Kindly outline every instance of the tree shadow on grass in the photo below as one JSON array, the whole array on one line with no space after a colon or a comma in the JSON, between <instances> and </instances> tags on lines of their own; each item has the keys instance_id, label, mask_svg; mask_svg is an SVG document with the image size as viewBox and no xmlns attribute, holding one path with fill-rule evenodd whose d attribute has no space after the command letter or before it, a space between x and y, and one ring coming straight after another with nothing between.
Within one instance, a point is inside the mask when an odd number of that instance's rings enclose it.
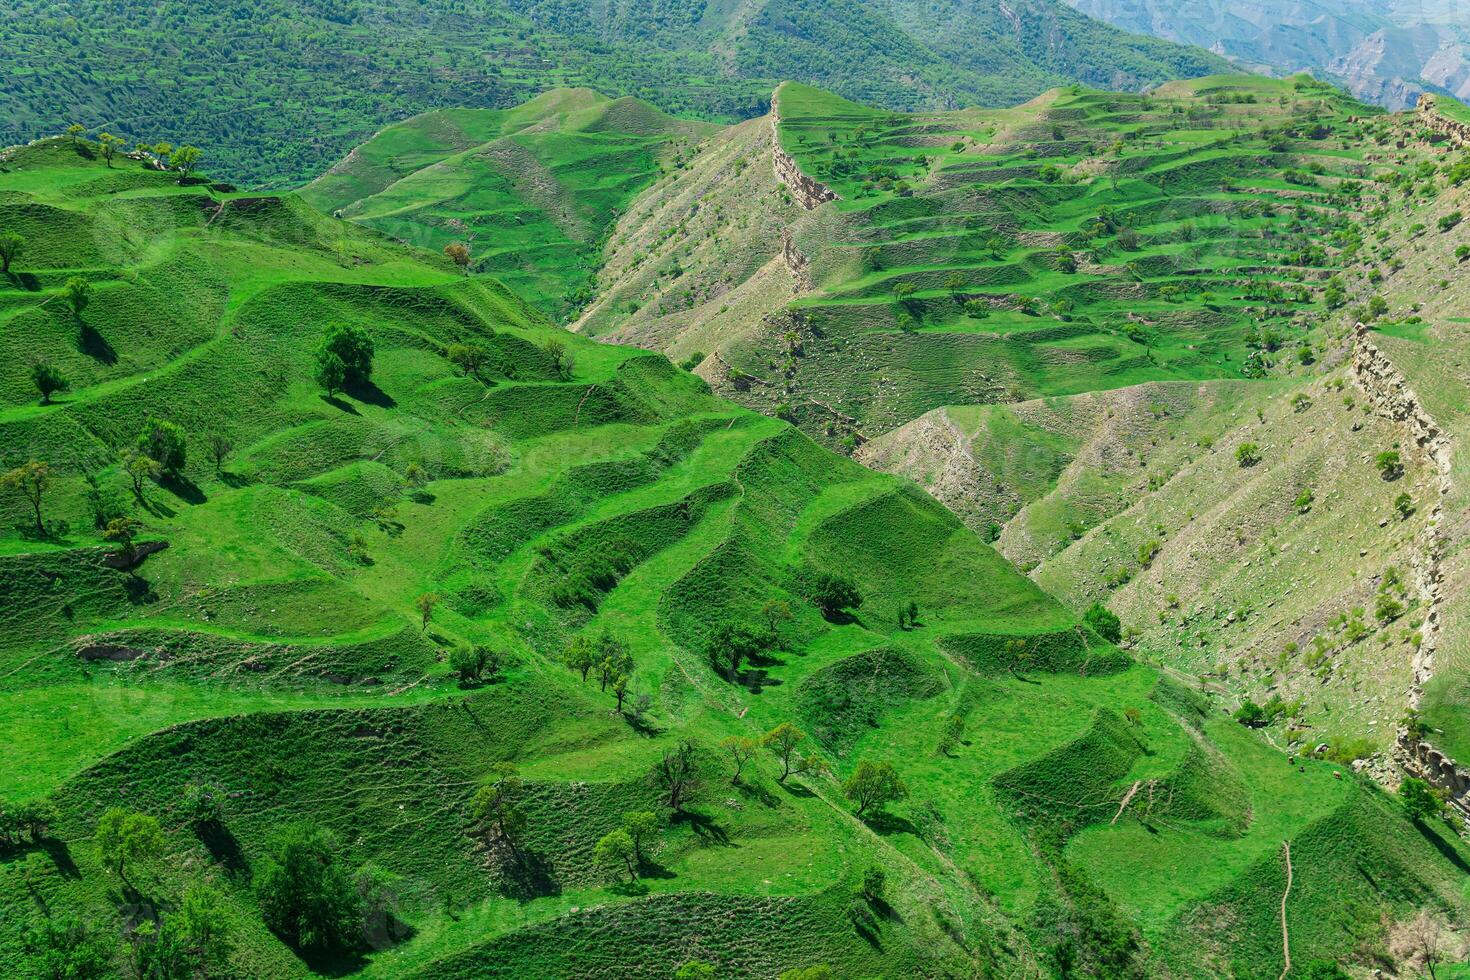
<instances>
[{"instance_id":1,"label":"tree shadow on grass","mask_svg":"<svg viewBox=\"0 0 1470 980\"><path fill-rule=\"evenodd\" d=\"M158 600L158 595L148 581L134 574L128 574L124 581L123 587L126 594L127 601L135 606L152 604Z\"/></svg>"},{"instance_id":2,"label":"tree shadow on grass","mask_svg":"<svg viewBox=\"0 0 1470 980\"><path fill-rule=\"evenodd\" d=\"M40 291L40 280L34 273L10 271L5 277L15 288L31 292Z\"/></svg>"},{"instance_id":3,"label":"tree shadow on grass","mask_svg":"<svg viewBox=\"0 0 1470 980\"><path fill-rule=\"evenodd\" d=\"M69 847L66 842L49 837L42 840L39 846L48 856L58 872L63 878L71 880L79 879L81 875L70 853Z\"/></svg>"},{"instance_id":4,"label":"tree shadow on grass","mask_svg":"<svg viewBox=\"0 0 1470 980\"><path fill-rule=\"evenodd\" d=\"M180 499L192 505L204 503L207 499L200 488L186 477L180 474L166 474L160 478L159 485Z\"/></svg>"},{"instance_id":5,"label":"tree shadow on grass","mask_svg":"<svg viewBox=\"0 0 1470 980\"><path fill-rule=\"evenodd\" d=\"M738 783L734 784L734 788L744 796L757 802L767 807L773 807L779 802L777 797L763 784L757 783L750 783L742 780Z\"/></svg>"},{"instance_id":6,"label":"tree shadow on grass","mask_svg":"<svg viewBox=\"0 0 1470 980\"><path fill-rule=\"evenodd\" d=\"M228 471L221 471L218 473L218 477L223 484L233 489L237 489L241 487L249 485L250 481L247 477Z\"/></svg>"},{"instance_id":7,"label":"tree shadow on grass","mask_svg":"<svg viewBox=\"0 0 1470 980\"><path fill-rule=\"evenodd\" d=\"M1463 873L1470 873L1470 865L1465 860L1457 848L1443 837L1438 829L1426 823L1415 821L1416 826L1424 837L1438 850L1441 855Z\"/></svg>"},{"instance_id":8,"label":"tree shadow on grass","mask_svg":"<svg viewBox=\"0 0 1470 980\"><path fill-rule=\"evenodd\" d=\"M322 401L342 411L356 416L361 414L356 407L345 401L333 395L323 393L320 397Z\"/></svg>"},{"instance_id":9,"label":"tree shadow on grass","mask_svg":"<svg viewBox=\"0 0 1470 980\"><path fill-rule=\"evenodd\" d=\"M562 889L555 877L553 864L543 855L532 850L522 850L514 855L508 855L500 864L501 886L504 894L521 902L527 902L537 898L555 896L561 894Z\"/></svg>"},{"instance_id":10,"label":"tree shadow on grass","mask_svg":"<svg viewBox=\"0 0 1470 980\"><path fill-rule=\"evenodd\" d=\"M81 353L109 366L117 363L118 356L115 350L107 340L91 326L83 322L79 324L78 333L78 348Z\"/></svg>"},{"instance_id":11,"label":"tree shadow on grass","mask_svg":"<svg viewBox=\"0 0 1470 980\"><path fill-rule=\"evenodd\" d=\"M344 386L344 391L362 403L384 408L393 408L397 406L397 402L374 383L370 380L350 382Z\"/></svg>"},{"instance_id":12,"label":"tree shadow on grass","mask_svg":"<svg viewBox=\"0 0 1470 980\"><path fill-rule=\"evenodd\" d=\"M334 977L343 977L359 972L369 963L361 950L323 952L314 950L297 950L297 954L312 972L323 976Z\"/></svg>"},{"instance_id":13,"label":"tree shadow on grass","mask_svg":"<svg viewBox=\"0 0 1470 980\"><path fill-rule=\"evenodd\" d=\"M905 818L886 811L874 811L861 818L868 827L881 836L889 836L894 834L903 833L919 836L917 830L911 822Z\"/></svg>"},{"instance_id":14,"label":"tree shadow on grass","mask_svg":"<svg viewBox=\"0 0 1470 980\"><path fill-rule=\"evenodd\" d=\"M738 678L738 682L753 694L758 695L762 693L765 688L780 686L785 682L781 679L771 677L768 671L758 668L753 668L741 672Z\"/></svg>"},{"instance_id":15,"label":"tree shadow on grass","mask_svg":"<svg viewBox=\"0 0 1470 980\"><path fill-rule=\"evenodd\" d=\"M196 835L216 863L232 878L248 879L250 870L237 840L227 826L215 819L196 827Z\"/></svg>"},{"instance_id":16,"label":"tree shadow on grass","mask_svg":"<svg viewBox=\"0 0 1470 980\"><path fill-rule=\"evenodd\" d=\"M815 795L810 789L800 783L789 781L777 783L785 792L794 797L801 798L810 798Z\"/></svg>"},{"instance_id":17,"label":"tree shadow on grass","mask_svg":"<svg viewBox=\"0 0 1470 980\"><path fill-rule=\"evenodd\" d=\"M639 878L661 880L668 880L676 878L676 874L666 867L646 858L638 864Z\"/></svg>"},{"instance_id":18,"label":"tree shadow on grass","mask_svg":"<svg viewBox=\"0 0 1470 980\"><path fill-rule=\"evenodd\" d=\"M675 814L670 821L671 825L685 824L703 843L725 847L734 847L727 832L708 815L694 811L685 810Z\"/></svg>"}]
</instances>

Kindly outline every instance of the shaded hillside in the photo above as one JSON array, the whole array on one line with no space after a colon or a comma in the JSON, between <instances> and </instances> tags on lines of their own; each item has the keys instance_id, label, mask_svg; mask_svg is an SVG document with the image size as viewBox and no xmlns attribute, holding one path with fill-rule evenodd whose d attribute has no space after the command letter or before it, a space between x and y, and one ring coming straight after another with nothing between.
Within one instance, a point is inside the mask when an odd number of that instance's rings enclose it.
<instances>
[{"instance_id":1,"label":"shaded hillside","mask_svg":"<svg viewBox=\"0 0 1470 980\"><path fill-rule=\"evenodd\" d=\"M278 187L308 181L386 124L445 107L505 108L557 86L588 86L615 96L635 96L679 114L729 121L762 114L772 87L786 78L817 82L852 96L908 108L1013 103L1072 80L1134 88L1224 68L1225 62L1201 50L1128 34L1077 14L1058 0L1028 0L1020 9L997 1L878 5L850 0L761 0L745 3L555 0L432 0L407 6L375 0L265 0L245 7L217 0L162 7L139 0L83 3L63 10L44 0L21 0L0 8L0 58L9 68L0 87L0 145L61 131L73 121L133 140L193 142L207 148L215 174L243 184Z\"/></svg>"},{"instance_id":2,"label":"shaded hillside","mask_svg":"<svg viewBox=\"0 0 1470 980\"><path fill-rule=\"evenodd\" d=\"M465 278L445 259L316 212L296 196L228 195L63 137L12 154L0 179L0 225L27 239L0 292L7 370L0 374L0 464L49 463L39 518L9 480L0 543L0 709L7 721L0 794L53 811L9 832L0 851L0 938L8 974L29 977L86 952L102 976L162 951L210 894L232 938L216 971L229 975L666 977L691 957L735 978L826 964L843 976L1076 974L1278 977L1281 840L1303 854L1291 907L1293 959L1368 958L1393 922L1462 903L1461 845L1439 824L1410 825L1376 787L1313 759L1294 767L1187 687L1131 660L1034 585L918 488L822 449L791 425L730 405L656 353L597 344L561 331L491 278ZM310 947L282 917L276 864L343 869L342 936ZM336 380L314 353L326 327L357 325L374 347L370 377ZM789 721L805 731L790 777L767 746L734 771L729 749ZM908 793L864 808L847 779L889 763ZM303 866L280 843L296 824L332 833ZM640 854L618 856L618 826L639 810ZM106 830L114 806L144 815L131 823L125 851ZM42 403L33 358L69 382ZM1139 890L1163 866L1169 890ZM475 647L496 663L476 676ZM713 659L741 642L743 659Z\"/></svg>"}]
</instances>

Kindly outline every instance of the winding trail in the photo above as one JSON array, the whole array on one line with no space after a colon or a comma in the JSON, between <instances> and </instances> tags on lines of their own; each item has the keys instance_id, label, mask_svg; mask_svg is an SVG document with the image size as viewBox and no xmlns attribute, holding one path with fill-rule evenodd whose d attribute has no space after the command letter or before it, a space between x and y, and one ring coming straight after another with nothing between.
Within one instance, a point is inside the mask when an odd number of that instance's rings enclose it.
<instances>
[{"instance_id":1,"label":"winding trail","mask_svg":"<svg viewBox=\"0 0 1470 980\"><path fill-rule=\"evenodd\" d=\"M1288 927L1286 913L1287 899L1291 891L1293 880L1293 873L1289 841L1283 841L1283 847L1286 869L1286 886L1281 900L1280 917L1282 936L1284 960L1284 967L1279 980L1284 980L1291 971L1291 963Z\"/></svg>"}]
</instances>

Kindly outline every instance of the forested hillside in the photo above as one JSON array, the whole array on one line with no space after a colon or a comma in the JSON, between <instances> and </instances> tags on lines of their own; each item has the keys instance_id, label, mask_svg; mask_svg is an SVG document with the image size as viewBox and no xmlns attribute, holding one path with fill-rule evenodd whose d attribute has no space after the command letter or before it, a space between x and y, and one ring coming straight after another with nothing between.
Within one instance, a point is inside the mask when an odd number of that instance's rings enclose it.
<instances>
[{"instance_id":1,"label":"forested hillside","mask_svg":"<svg viewBox=\"0 0 1470 980\"><path fill-rule=\"evenodd\" d=\"M69 136L9 152L0 175L0 364L0 626L0 815L0 971L9 976L831 977L1134 976L1278 978L1290 962L1331 977L1463 915L1466 850L1427 794L1409 808L1337 758L1287 757L1180 673L1125 653L1121 624L1100 605L1081 614L1056 601L911 481L873 473L784 422L734 405L659 354L568 334L492 278L467 276L450 258L315 211L300 196L241 193ZM856 109L809 90L804 128ZM706 141L730 161L761 141L744 128Z\"/></svg>"},{"instance_id":2,"label":"forested hillside","mask_svg":"<svg viewBox=\"0 0 1470 980\"><path fill-rule=\"evenodd\" d=\"M1001 2L873 5L852 0L765 0L744 4L563 0L432 0L410 6L377 0L275 0L245 4L216 0L159 3L86 1L61 8L44 0L20 0L0 6L0 143L13 143L56 132L75 122L124 137L203 145L216 176L252 186L282 186L308 181L382 126L421 112L456 107L508 108L556 86L588 86L612 96L636 95L669 112L723 121L762 114L772 88L785 78L816 82L848 95L900 107L1012 104L1069 79L1129 88L1218 69L1225 63L1201 50L1124 33L1078 14L1057 0L1028 0L1019 14Z\"/></svg>"}]
</instances>

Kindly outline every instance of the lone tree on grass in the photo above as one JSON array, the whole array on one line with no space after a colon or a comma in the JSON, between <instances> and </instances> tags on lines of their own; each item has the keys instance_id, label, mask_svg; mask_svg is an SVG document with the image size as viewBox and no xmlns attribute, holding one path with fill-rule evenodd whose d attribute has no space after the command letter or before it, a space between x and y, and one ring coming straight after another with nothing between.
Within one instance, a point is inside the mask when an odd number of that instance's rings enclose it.
<instances>
[{"instance_id":1,"label":"lone tree on grass","mask_svg":"<svg viewBox=\"0 0 1470 980\"><path fill-rule=\"evenodd\" d=\"M119 457L120 466L129 479L136 499L141 504L145 503L143 490L146 481L161 476L162 470L156 461L144 453L132 448L123 449Z\"/></svg>"},{"instance_id":2,"label":"lone tree on grass","mask_svg":"<svg viewBox=\"0 0 1470 980\"><path fill-rule=\"evenodd\" d=\"M765 734L760 743L774 754L783 766L778 782L783 784L791 775L818 775L826 770L826 763L817 755L804 756L797 753L797 749L806 740L806 734L790 722L783 722Z\"/></svg>"},{"instance_id":3,"label":"lone tree on grass","mask_svg":"<svg viewBox=\"0 0 1470 980\"><path fill-rule=\"evenodd\" d=\"M51 470L49 464L42 461L32 460L7 472L0 476L0 486L17 492L24 496L33 509L35 526L37 533L44 536L45 528L43 521L42 503L44 495L51 483Z\"/></svg>"},{"instance_id":4,"label":"lone tree on grass","mask_svg":"<svg viewBox=\"0 0 1470 980\"><path fill-rule=\"evenodd\" d=\"M676 812L682 812L684 804L697 787L698 779L695 769L695 744L690 740L684 739L676 747L664 750L662 757L655 767L656 778L667 795L669 807Z\"/></svg>"},{"instance_id":5,"label":"lone tree on grass","mask_svg":"<svg viewBox=\"0 0 1470 980\"><path fill-rule=\"evenodd\" d=\"M1406 815L1417 824L1442 812L1444 808L1444 802L1427 781L1414 777L1407 777L1401 782L1398 792L1399 799Z\"/></svg>"},{"instance_id":6,"label":"lone tree on grass","mask_svg":"<svg viewBox=\"0 0 1470 980\"><path fill-rule=\"evenodd\" d=\"M170 166L179 173L178 184L184 184L195 170L203 154L199 148L191 145L186 145L175 148L169 158Z\"/></svg>"},{"instance_id":7,"label":"lone tree on grass","mask_svg":"<svg viewBox=\"0 0 1470 980\"><path fill-rule=\"evenodd\" d=\"M721 744L733 763L734 769L731 780L732 785L739 785L744 766L757 754L759 744L755 739L742 736L732 736L724 739Z\"/></svg>"},{"instance_id":8,"label":"lone tree on grass","mask_svg":"<svg viewBox=\"0 0 1470 980\"><path fill-rule=\"evenodd\" d=\"M69 382L57 367L45 359L37 359L31 363L30 374L32 381L40 395L42 405L50 404L52 395L58 392L63 392L69 389Z\"/></svg>"},{"instance_id":9,"label":"lone tree on grass","mask_svg":"<svg viewBox=\"0 0 1470 980\"><path fill-rule=\"evenodd\" d=\"M466 376L482 380L480 374L488 358L488 352L482 347L476 344L455 343L449 345L446 351L446 357L453 364Z\"/></svg>"},{"instance_id":10,"label":"lone tree on grass","mask_svg":"<svg viewBox=\"0 0 1470 980\"><path fill-rule=\"evenodd\" d=\"M807 596L826 618L832 619L861 607L863 599L855 584L849 579L838 574L817 571L809 572L807 584Z\"/></svg>"},{"instance_id":11,"label":"lone tree on grass","mask_svg":"<svg viewBox=\"0 0 1470 980\"><path fill-rule=\"evenodd\" d=\"M128 883L125 865L155 858L162 854L165 842L157 819L149 815L116 807L106 810L96 828L95 841L100 858L105 864L112 865L123 882Z\"/></svg>"},{"instance_id":12,"label":"lone tree on grass","mask_svg":"<svg viewBox=\"0 0 1470 980\"><path fill-rule=\"evenodd\" d=\"M566 665L580 674L581 680L585 683L590 672L598 663L598 652L596 644L586 636L577 636L572 639L562 654L562 660Z\"/></svg>"},{"instance_id":13,"label":"lone tree on grass","mask_svg":"<svg viewBox=\"0 0 1470 980\"><path fill-rule=\"evenodd\" d=\"M92 292L91 284L85 279L81 277L71 277L67 281L61 294L65 303L70 309L74 317L79 317L89 304Z\"/></svg>"},{"instance_id":14,"label":"lone tree on grass","mask_svg":"<svg viewBox=\"0 0 1470 980\"><path fill-rule=\"evenodd\" d=\"M487 678L492 679L499 672L501 658L498 652L489 646L464 642L460 642L451 650L449 659L451 668L460 678L463 683L477 683Z\"/></svg>"},{"instance_id":15,"label":"lone tree on grass","mask_svg":"<svg viewBox=\"0 0 1470 980\"><path fill-rule=\"evenodd\" d=\"M757 656L767 649L769 636L741 624L723 623L712 635L707 645L706 652L716 669L723 671L731 681L736 680L743 664L747 659Z\"/></svg>"},{"instance_id":16,"label":"lone tree on grass","mask_svg":"<svg viewBox=\"0 0 1470 980\"><path fill-rule=\"evenodd\" d=\"M321 336L315 352L318 382L331 393L349 383L366 384L371 378L375 348L372 340L365 331L355 325L337 324L327 328ZM328 380L337 382L332 387L328 386Z\"/></svg>"},{"instance_id":17,"label":"lone tree on grass","mask_svg":"<svg viewBox=\"0 0 1470 980\"><path fill-rule=\"evenodd\" d=\"M519 839L527 823L527 817L521 803L524 793L524 784L515 765L509 762L500 762L491 767L489 779L476 793L471 802L471 817L476 825L505 843L513 853L519 853Z\"/></svg>"},{"instance_id":18,"label":"lone tree on grass","mask_svg":"<svg viewBox=\"0 0 1470 980\"><path fill-rule=\"evenodd\" d=\"M1122 631L1120 618L1099 602L1094 602L1087 610L1084 615L1084 623L1098 635L1108 642L1116 644L1121 640Z\"/></svg>"},{"instance_id":19,"label":"lone tree on grass","mask_svg":"<svg viewBox=\"0 0 1470 980\"><path fill-rule=\"evenodd\" d=\"M262 862L256 876L256 896L265 924L295 949L330 955L358 947L361 941L365 906L356 881L340 856L341 845L333 834L321 827L296 826L289 828Z\"/></svg>"},{"instance_id":20,"label":"lone tree on grass","mask_svg":"<svg viewBox=\"0 0 1470 980\"><path fill-rule=\"evenodd\" d=\"M621 880L622 873L626 873L629 883L636 882L639 877L635 842L626 830L620 828L609 832L598 841L594 849L594 857L598 865L610 871L616 879Z\"/></svg>"},{"instance_id":21,"label":"lone tree on grass","mask_svg":"<svg viewBox=\"0 0 1470 980\"><path fill-rule=\"evenodd\" d=\"M862 760L843 786L844 795L857 804L856 815L860 817L869 811L881 811L887 804L908 798L908 790L891 763Z\"/></svg>"},{"instance_id":22,"label":"lone tree on grass","mask_svg":"<svg viewBox=\"0 0 1470 980\"><path fill-rule=\"evenodd\" d=\"M134 518L124 516L111 520L103 531L103 538L117 545L119 555L129 568L137 561L137 552L135 544L136 535L142 528L142 523Z\"/></svg>"},{"instance_id":23,"label":"lone tree on grass","mask_svg":"<svg viewBox=\"0 0 1470 980\"><path fill-rule=\"evenodd\" d=\"M454 264L467 273L471 258L471 254L468 245L461 243L450 243L444 247L443 252Z\"/></svg>"},{"instance_id":24,"label":"lone tree on grass","mask_svg":"<svg viewBox=\"0 0 1470 980\"><path fill-rule=\"evenodd\" d=\"M421 619L421 628L425 633L432 618L434 609L439 601L439 596L432 592L426 592L418 596L414 602Z\"/></svg>"},{"instance_id":25,"label":"lone tree on grass","mask_svg":"<svg viewBox=\"0 0 1470 980\"><path fill-rule=\"evenodd\" d=\"M553 369L559 378L564 381L571 380L575 366L575 357L564 342L559 339L554 338L547 341L543 347L543 351L551 361Z\"/></svg>"},{"instance_id":26,"label":"lone tree on grass","mask_svg":"<svg viewBox=\"0 0 1470 980\"><path fill-rule=\"evenodd\" d=\"M621 829L628 834L633 843L635 857L640 866L646 861L645 846L657 836L659 829L659 819L653 811L634 811L623 814Z\"/></svg>"},{"instance_id":27,"label":"lone tree on grass","mask_svg":"<svg viewBox=\"0 0 1470 980\"><path fill-rule=\"evenodd\" d=\"M214 470L217 475L222 472L223 463L233 450L233 443L228 436L217 431L209 434L207 438L208 447L214 466Z\"/></svg>"},{"instance_id":28,"label":"lone tree on grass","mask_svg":"<svg viewBox=\"0 0 1470 980\"><path fill-rule=\"evenodd\" d=\"M180 474L186 463L187 436L185 430L175 423L155 418L149 418L137 440L137 450L156 462L164 473L175 476Z\"/></svg>"},{"instance_id":29,"label":"lone tree on grass","mask_svg":"<svg viewBox=\"0 0 1470 980\"><path fill-rule=\"evenodd\" d=\"M99 148L108 168L112 168L112 162L116 154L121 148L123 144L123 139L105 131L98 135Z\"/></svg>"},{"instance_id":30,"label":"lone tree on grass","mask_svg":"<svg viewBox=\"0 0 1470 980\"><path fill-rule=\"evenodd\" d=\"M0 273L6 274L10 272L12 262L24 251L26 241L24 237L14 232L0 233Z\"/></svg>"}]
</instances>

